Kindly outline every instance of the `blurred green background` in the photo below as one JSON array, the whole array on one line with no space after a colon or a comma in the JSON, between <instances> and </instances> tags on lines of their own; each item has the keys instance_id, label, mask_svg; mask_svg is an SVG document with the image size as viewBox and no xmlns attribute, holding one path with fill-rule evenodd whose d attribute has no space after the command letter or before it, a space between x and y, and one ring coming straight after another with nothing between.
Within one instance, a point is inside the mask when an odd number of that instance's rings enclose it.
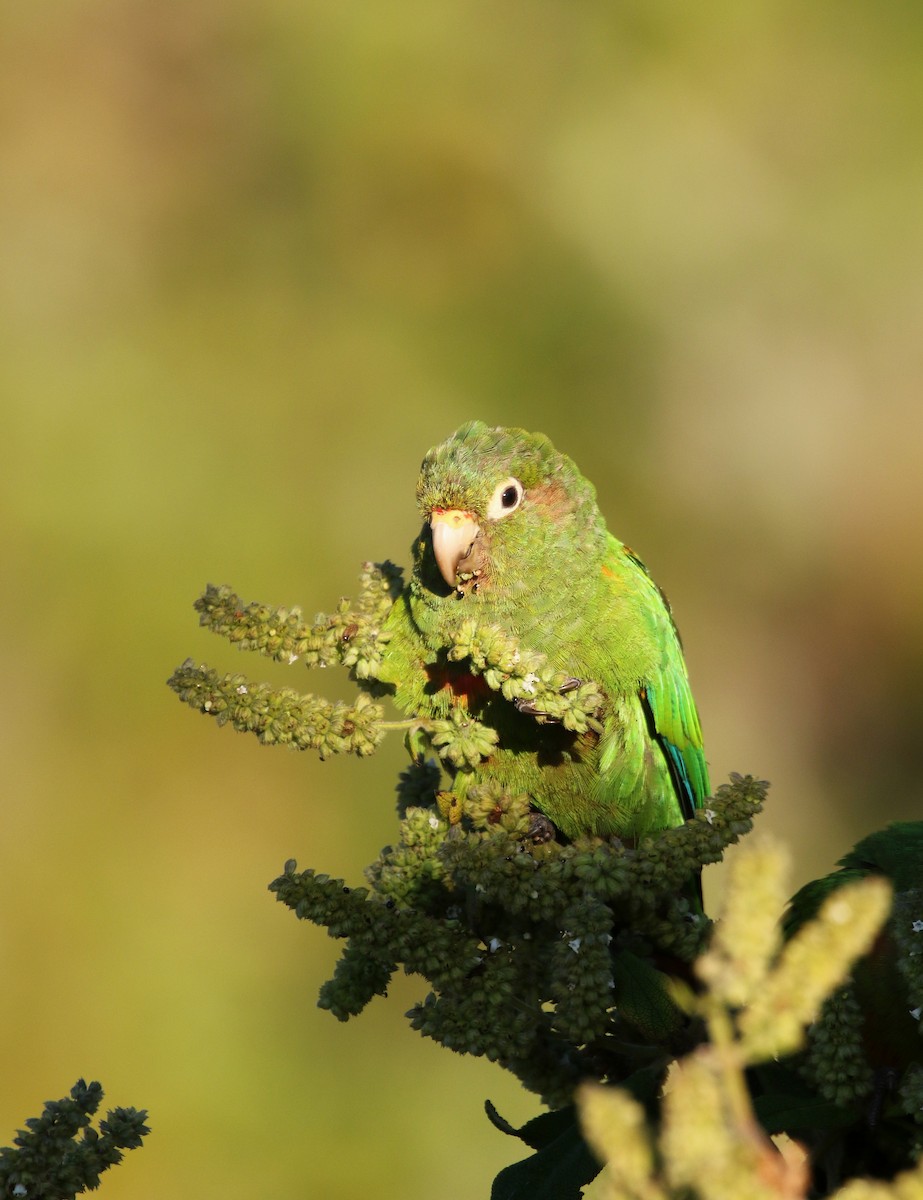
<instances>
[{"instance_id":1,"label":"blurred green background","mask_svg":"<svg viewBox=\"0 0 923 1200\"><path fill-rule=\"evenodd\" d=\"M920 810L923 373L923 18L918 4L593 2L360 3L65 0L5 8L0 20L0 275L2 434L3 827L0 848L0 1140L82 1074L103 1080L108 1101L149 1107L154 1134L102 1187L107 1196L486 1198L493 1173L520 1154L482 1116L485 1095L516 1123L539 1110L499 1069L425 1044L401 1017L423 988L411 979L346 1027L314 1007L337 950L321 931L297 922L265 890L288 856L354 882L395 832L392 785L403 755L397 738L373 760L319 762L216 729L180 706L163 681L186 655L295 686L342 694L343 682L244 659L198 629L190 604L207 581L231 583L247 598L324 610L353 589L362 558L406 558L418 522L412 492L421 455L468 417L544 430L595 482L612 529L641 553L671 597L683 631L715 781L738 769L774 782L764 824L795 851L794 885L827 868L860 834Z\"/></svg>"}]
</instances>

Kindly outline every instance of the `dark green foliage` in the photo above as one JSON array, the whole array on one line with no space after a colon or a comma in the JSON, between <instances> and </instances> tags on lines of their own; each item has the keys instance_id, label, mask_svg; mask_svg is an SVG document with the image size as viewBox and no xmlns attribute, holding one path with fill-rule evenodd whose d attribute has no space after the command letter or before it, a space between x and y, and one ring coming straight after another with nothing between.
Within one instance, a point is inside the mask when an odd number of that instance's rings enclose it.
<instances>
[{"instance_id":1,"label":"dark green foliage","mask_svg":"<svg viewBox=\"0 0 923 1200\"><path fill-rule=\"evenodd\" d=\"M523 835L525 801L483 794L460 825L449 825L434 805L407 809L397 845L387 848L366 873L372 888L353 889L312 871L298 872L292 862L270 888L300 917L325 926L333 937L347 939L347 948L332 980L321 991L321 1004L342 1020L359 1012L374 995L383 993L396 966L426 979L431 990L409 1013L414 1028L452 1049L496 1060L551 1103L566 1103L576 1082L584 1076L622 1081L647 1057L661 1057L664 1066L689 1025L666 995L664 974L652 962L659 957L681 972L705 943L709 923L681 894L690 875L743 833L762 804L766 785L735 776L690 823L643 840L637 848L592 837L567 845L554 842L536 845Z\"/></svg>"},{"instance_id":2,"label":"dark green foliage","mask_svg":"<svg viewBox=\"0 0 923 1200\"><path fill-rule=\"evenodd\" d=\"M810 1146L826 1183L864 1173L888 1176L916 1161L920 1151L923 1122L923 901L923 822L897 822L864 838L838 862L840 869L801 888L791 900L784 925L788 937L815 915L823 901L856 880L883 875L895 889L889 918L868 953L856 964L847 985L830 995L808 1035L807 1048L787 1066L809 1084L819 1104L833 1106L822 1120L820 1109L805 1108L800 1118L784 1127ZM773 1081L773 1090L762 1100L772 1102L778 1081ZM837 1129L836 1139L829 1136L830 1127ZM790 1077L785 1087L796 1087Z\"/></svg>"},{"instance_id":3,"label":"dark green foliage","mask_svg":"<svg viewBox=\"0 0 923 1200\"><path fill-rule=\"evenodd\" d=\"M86 1083L81 1079L72 1087L69 1098L46 1102L41 1118L29 1118L14 1140L14 1146L0 1149L0 1186L4 1196L19 1196L34 1200L71 1200L78 1194L99 1187L101 1173L122 1161L124 1151L139 1148L148 1132L146 1111L132 1108L115 1108L100 1122L98 1131L91 1127L91 1120L104 1096L99 1082Z\"/></svg>"},{"instance_id":4,"label":"dark green foliage","mask_svg":"<svg viewBox=\"0 0 923 1200\"><path fill-rule=\"evenodd\" d=\"M488 1100L485 1106L489 1120L502 1132L521 1141L536 1152L500 1171L493 1184L490 1200L580 1200L583 1188L599 1174L599 1161L586 1143L576 1109L573 1104L540 1115L517 1129L502 1118ZM619 1086L652 1112L662 1081L662 1071L656 1066L640 1069L621 1082Z\"/></svg>"},{"instance_id":5,"label":"dark green foliage","mask_svg":"<svg viewBox=\"0 0 923 1200\"><path fill-rule=\"evenodd\" d=\"M599 1173L599 1164L584 1140L579 1127L575 1110L572 1105L560 1110L544 1114L517 1130L507 1125L488 1103L487 1112L491 1120L502 1131L520 1139L535 1150L534 1154L502 1170L495 1179L491 1192L491 1200L578 1200L583 1194L582 1188Z\"/></svg>"}]
</instances>

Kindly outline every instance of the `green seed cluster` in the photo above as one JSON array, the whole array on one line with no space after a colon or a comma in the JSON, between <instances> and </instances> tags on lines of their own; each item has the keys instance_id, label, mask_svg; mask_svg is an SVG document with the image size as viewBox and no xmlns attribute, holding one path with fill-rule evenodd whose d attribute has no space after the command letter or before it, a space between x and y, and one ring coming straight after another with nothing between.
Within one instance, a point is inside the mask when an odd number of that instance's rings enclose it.
<instances>
[{"instance_id":1,"label":"green seed cluster","mask_svg":"<svg viewBox=\"0 0 923 1200\"><path fill-rule=\"evenodd\" d=\"M890 925L890 929L898 951L898 966L907 983L908 993L908 1008L914 1016L923 1035L923 887L899 893L895 896ZM921 1057L923 1057L923 1043L921 1043Z\"/></svg>"},{"instance_id":2,"label":"green seed cluster","mask_svg":"<svg viewBox=\"0 0 923 1200\"><path fill-rule=\"evenodd\" d=\"M449 902L445 881L446 869L441 853L450 826L431 808L409 808L401 824L401 839L397 846L387 846L376 861L367 868L365 874L376 894L403 908L412 906L436 913Z\"/></svg>"},{"instance_id":3,"label":"green seed cluster","mask_svg":"<svg viewBox=\"0 0 923 1200\"><path fill-rule=\"evenodd\" d=\"M388 561L381 564L364 563L360 577L360 591L355 605L343 597L332 615L317 614L313 625L305 624L300 607L273 607L257 603L245 603L230 587L210 585L194 605L200 616L200 624L244 650L256 651L288 665L302 659L308 667L327 667L338 663L350 668L357 679L373 679L381 660L381 647L387 639L381 627L402 585L402 572Z\"/></svg>"},{"instance_id":4,"label":"green seed cluster","mask_svg":"<svg viewBox=\"0 0 923 1200\"><path fill-rule=\"evenodd\" d=\"M264 683L254 683L241 674L219 674L205 665L186 660L167 681L182 701L196 710L215 719L219 725L229 724L238 731L254 733L262 743L286 745L302 750L315 749L322 759L336 753L353 753L363 757L372 754L385 734L381 726L384 711L367 693L360 693L354 705L328 701L310 694L300 694L291 689L274 689Z\"/></svg>"},{"instance_id":5,"label":"green seed cluster","mask_svg":"<svg viewBox=\"0 0 923 1200\"><path fill-rule=\"evenodd\" d=\"M334 614L317 616L313 625L306 625L299 608L272 607L257 603L245 604L230 587L210 585L194 605L203 626L222 636L242 650L255 651L288 665L302 659L307 666L323 668L337 664L347 667L354 681L370 681L353 706L252 681L241 674L222 674L188 659L169 678L168 685L191 707L242 732L253 732L264 744L280 744L317 751L322 759L336 753L354 753L361 756L372 754L384 736L383 711L371 698L381 685L375 683L388 633L381 628L403 584L400 569L388 562L380 564L363 563L357 602L341 599Z\"/></svg>"},{"instance_id":6,"label":"green seed cluster","mask_svg":"<svg viewBox=\"0 0 923 1200\"><path fill-rule=\"evenodd\" d=\"M337 644L326 622L321 626L308 626L304 622L300 608L272 607L254 602L247 604L228 586L208 584L205 593L195 601L194 608L200 615L200 624L243 650L258 652L283 663L291 663L308 655L313 656L314 665L329 666L338 661Z\"/></svg>"},{"instance_id":7,"label":"green seed cluster","mask_svg":"<svg viewBox=\"0 0 923 1200\"><path fill-rule=\"evenodd\" d=\"M819 1018L808 1030L808 1042L801 1069L805 1079L826 1099L844 1107L866 1099L872 1093L873 1077L863 1046L863 1015L851 986L846 986L831 994L824 1003Z\"/></svg>"},{"instance_id":8,"label":"green seed cluster","mask_svg":"<svg viewBox=\"0 0 923 1200\"><path fill-rule=\"evenodd\" d=\"M202 625L243 650L255 651L288 665L301 660L309 667L345 666L354 680L365 682L367 691L352 708L288 689L275 690L238 674L219 676L204 664L183 663L167 682L187 704L239 730L256 733L261 741L318 750L322 758L335 753L371 754L381 741L383 712L370 703L383 687L377 681L389 633L383 626L402 587L401 569L388 562L363 564L357 601L341 598L333 615L318 614L313 624L306 624L299 607L276 607L243 601L230 587L210 585L194 605ZM537 723L553 721L574 732L603 731L597 716L605 699L594 681L576 681L549 667L544 655L519 646L517 640L493 626L482 626L470 619L462 622L447 655L451 661L469 660L473 674L482 674L488 686L509 700L527 704ZM421 721L418 728L426 743L450 769L468 776L492 753L499 739L495 730L456 707L447 718ZM400 804L405 808L414 802L413 788L418 784L428 789L429 781L416 771L403 780Z\"/></svg>"},{"instance_id":9,"label":"green seed cluster","mask_svg":"<svg viewBox=\"0 0 923 1200\"><path fill-rule=\"evenodd\" d=\"M579 733L591 730L601 734L602 726L597 717L605 700L597 684L591 681L571 681L564 673L550 668L544 655L520 647L517 640L496 627L469 619L461 623L448 654L450 661L469 660L474 674L482 674L490 689L501 693L508 701L526 701L535 708L536 719L541 723L551 720L562 724L566 729Z\"/></svg>"},{"instance_id":10,"label":"green seed cluster","mask_svg":"<svg viewBox=\"0 0 923 1200\"><path fill-rule=\"evenodd\" d=\"M499 736L495 730L474 719L463 708L454 708L448 720L435 719L427 722L431 742L442 760L463 771L472 771L490 754L499 741Z\"/></svg>"},{"instance_id":11,"label":"green seed cluster","mask_svg":"<svg viewBox=\"0 0 923 1200\"><path fill-rule=\"evenodd\" d=\"M358 681L376 679L381 662L382 648L389 638L382 626L403 586L403 574L401 568L388 561L379 564L365 561L360 576L360 589L355 608L344 613L342 600L336 615L330 619L338 633L341 661ZM353 632L354 625L359 627Z\"/></svg>"},{"instance_id":12,"label":"green seed cluster","mask_svg":"<svg viewBox=\"0 0 923 1200\"><path fill-rule=\"evenodd\" d=\"M477 943L458 920L436 920L417 910L398 907L393 900L386 900L364 888L349 888L340 880L308 870L298 873L295 861L288 862L282 875L269 886L279 900L293 910L298 917L325 927L332 938L349 938L347 962L322 989L320 1003L342 1021L359 1013L374 994L384 994L397 963L402 963L406 972L422 974L442 989L457 986L479 963Z\"/></svg>"},{"instance_id":13,"label":"green seed cluster","mask_svg":"<svg viewBox=\"0 0 923 1200\"><path fill-rule=\"evenodd\" d=\"M408 1017L413 1028L452 1050L484 1057L506 1066L529 1056L536 1034L533 1015L534 986L522 970L522 963L511 948L499 947L494 952L481 956L477 966L457 987L433 992L409 1011Z\"/></svg>"},{"instance_id":14,"label":"green seed cluster","mask_svg":"<svg viewBox=\"0 0 923 1200\"><path fill-rule=\"evenodd\" d=\"M904 1112L911 1116L917 1125L923 1126L923 1064L914 1064L907 1071L901 1083L899 1090L900 1101ZM923 1141L923 1132L921 1132L917 1142ZM917 1156L921 1157L921 1151L917 1150Z\"/></svg>"},{"instance_id":15,"label":"green seed cluster","mask_svg":"<svg viewBox=\"0 0 923 1200\"><path fill-rule=\"evenodd\" d=\"M392 977L397 967L396 963L377 957L358 937L355 943L348 943L336 966L333 978L321 987L318 999L318 1007L330 1011L339 1021L345 1021L361 1012L375 995L385 997Z\"/></svg>"},{"instance_id":16,"label":"green seed cluster","mask_svg":"<svg viewBox=\"0 0 923 1200\"><path fill-rule=\"evenodd\" d=\"M628 908L628 918L635 933L644 936L650 944L684 962L690 962L705 948L712 923L700 912L695 911L688 898L681 895L672 895L663 902L662 908L654 908L646 904L631 903Z\"/></svg>"},{"instance_id":17,"label":"green seed cluster","mask_svg":"<svg viewBox=\"0 0 923 1200\"><path fill-rule=\"evenodd\" d=\"M846 985L828 997L817 1019L808 1031L808 1044L801 1059L801 1072L821 1096L844 1108L869 1099L876 1083L865 1046L865 1036L880 1037L883 1032L875 1024L882 1019L878 1013L864 1014L852 985ZM895 1010L906 1004L907 1013L921 1025L923 1007L923 891L916 889L894 895L886 929L897 948L897 968L906 981L906 991L893 996ZM923 1124L923 1068L911 1064L897 1088L905 1111ZM923 1043L918 1055L923 1057ZM874 1022L869 1031L868 1021Z\"/></svg>"},{"instance_id":18,"label":"green seed cluster","mask_svg":"<svg viewBox=\"0 0 923 1200\"><path fill-rule=\"evenodd\" d=\"M462 822L452 825L442 818L437 804L407 807L398 838L366 871L369 888L347 889L342 882L288 865L271 889L302 918L321 925L348 945L332 979L322 989L320 1003L342 1020L359 1012L374 995L384 994L394 969L420 975L429 983L429 992L408 1014L414 1029L459 1052L486 1056L510 1070L550 1102L564 1102L580 1075L624 1075L626 1067L611 1046L638 1042L639 1030L673 1028L680 1016L667 997L661 975L621 949L628 940L640 955L664 951L688 960L702 947L709 925L681 894L690 872L738 837L762 805L766 785L738 776L714 796L710 817L644 840L636 847L589 837L565 846L555 842L534 845L526 835L530 811L525 796L504 796L494 783L470 789ZM433 765L419 762L414 769L434 784ZM624 1020L615 999L626 996Z\"/></svg>"},{"instance_id":19,"label":"green seed cluster","mask_svg":"<svg viewBox=\"0 0 923 1200\"><path fill-rule=\"evenodd\" d=\"M470 786L465 797L465 810L472 826L476 829L502 831L509 835L524 837L528 831L531 813L531 801L527 794L509 795L494 780L489 783Z\"/></svg>"},{"instance_id":20,"label":"green seed cluster","mask_svg":"<svg viewBox=\"0 0 923 1200\"><path fill-rule=\"evenodd\" d=\"M471 894L478 907L495 906L508 917L525 918L525 928L534 923L553 920L569 906L569 894L564 886L560 847L554 846L548 855L535 855L526 842L502 832L471 831L466 833L460 830L443 847L441 857L457 886Z\"/></svg>"},{"instance_id":21,"label":"green seed cluster","mask_svg":"<svg viewBox=\"0 0 923 1200\"><path fill-rule=\"evenodd\" d=\"M587 1044L604 1035L610 1026L610 1011L614 1006L613 962L610 947L612 940L612 913L606 904L589 894L562 914L557 940L552 944L549 965L549 998L554 1005L553 1027L556 1034L576 1046Z\"/></svg>"},{"instance_id":22,"label":"green seed cluster","mask_svg":"<svg viewBox=\"0 0 923 1200\"><path fill-rule=\"evenodd\" d=\"M149 1131L146 1111L121 1107L111 1110L99 1123L98 1132L90 1123L104 1095L99 1082L87 1083L80 1078L65 1099L46 1102L42 1116L28 1119L14 1140L14 1146L0 1148L0 1192L3 1196L54 1197L58 1200L71 1200L79 1194L99 1187L101 1174L122 1160L124 1151L139 1148Z\"/></svg>"}]
</instances>

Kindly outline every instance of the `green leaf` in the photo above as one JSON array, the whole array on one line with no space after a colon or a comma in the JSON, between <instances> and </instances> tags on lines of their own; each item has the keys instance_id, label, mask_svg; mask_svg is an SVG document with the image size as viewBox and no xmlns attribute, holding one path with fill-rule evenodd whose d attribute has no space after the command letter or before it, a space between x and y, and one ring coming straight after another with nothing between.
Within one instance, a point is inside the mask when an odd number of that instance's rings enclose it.
<instances>
[{"instance_id":1,"label":"green leaf","mask_svg":"<svg viewBox=\"0 0 923 1200\"><path fill-rule=\"evenodd\" d=\"M819 1130L832 1130L852 1125L857 1119L857 1108L844 1108L820 1097L803 1083L787 1063L766 1064L751 1073L756 1087L753 1102L755 1114L767 1133Z\"/></svg>"},{"instance_id":2,"label":"green leaf","mask_svg":"<svg viewBox=\"0 0 923 1200\"><path fill-rule=\"evenodd\" d=\"M539 1116L515 1133L525 1141L549 1138L535 1154L504 1169L496 1176L491 1192L491 1200L580 1200L584 1187L592 1181L601 1170L601 1166L586 1144L577 1125L574 1109L568 1108ZM551 1136L562 1124L564 1129Z\"/></svg>"},{"instance_id":3,"label":"green leaf","mask_svg":"<svg viewBox=\"0 0 923 1200\"><path fill-rule=\"evenodd\" d=\"M488 1099L485 1103L485 1111L495 1127L504 1133L518 1138L534 1149L539 1150L548 1145L575 1124L575 1109L573 1105L540 1114L517 1129L502 1117L492 1103Z\"/></svg>"},{"instance_id":4,"label":"green leaf","mask_svg":"<svg viewBox=\"0 0 923 1200\"><path fill-rule=\"evenodd\" d=\"M754 1098L754 1110L763 1128L770 1134L803 1130L830 1130L852 1125L856 1119L855 1109L843 1109L833 1103L808 1094L802 1095L780 1093Z\"/></svg>"}]
</instances>

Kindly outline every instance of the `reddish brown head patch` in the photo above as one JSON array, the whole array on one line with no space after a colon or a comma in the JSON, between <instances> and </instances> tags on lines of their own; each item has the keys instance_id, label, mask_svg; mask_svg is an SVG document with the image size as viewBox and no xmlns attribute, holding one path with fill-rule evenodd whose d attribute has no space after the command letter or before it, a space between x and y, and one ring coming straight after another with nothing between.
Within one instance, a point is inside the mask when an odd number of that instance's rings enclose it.
<instances>
[{"instance_id":1,"label":"reddish brown head patch","mask_svg":"<svg viewBox=\"0 0 923 1200\"><path fill-rule=\"evenodd\" d=\"M528 497L529 503L542 510L550 521L562 519L574 510L574 502L573 498L558 480L551 479L528 489Z\"/></svg>"}]
</instances>

